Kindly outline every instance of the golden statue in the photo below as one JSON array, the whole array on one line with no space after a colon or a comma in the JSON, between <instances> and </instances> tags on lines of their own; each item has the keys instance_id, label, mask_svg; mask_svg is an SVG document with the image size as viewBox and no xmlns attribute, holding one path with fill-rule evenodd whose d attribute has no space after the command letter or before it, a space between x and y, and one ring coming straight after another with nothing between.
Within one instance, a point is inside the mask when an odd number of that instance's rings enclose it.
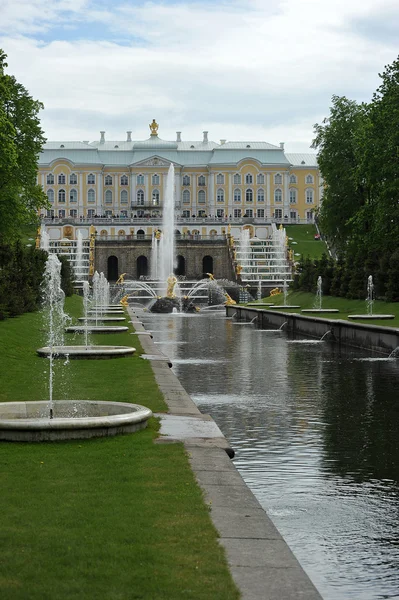
<instances>
[{"instance_id":1,"label":"golden statue","mask_svg":"<svg viewBox=\"0 0 399 600\"><path fill-rule=\"evenodd\" d=\"M36 249L38 249L40 248L41 232L41 228L40 226L37 230L37 234L35 244Z\"/></svg>"},{"instance_id":2,"label":"golden statue","mask_svg":"<svg viewBox=\"0 0 399 600\"><path fill-rule=\"evenodd\" d=\"M158 240L162 239L161 238L162 232L160 230L156 230L155 233L155 238Z\"/></svg>"},{"instance_id":3,"label":"golden statue","mask_svg":"<svg viewBox=\"0 0 399 600\"><path fill-rule=\"evenodd\" d=\"M151 136L157 136L158 134L158 130L159 126L154 118L152 122L149 126L149 127L151 131Z\"/></svg>"},{"instance_id":4,"label":"golden statue","mask_svg":"<svg viewBox=\"0 0 399 600\"><path fill-rule=\"evenodd\" d=\"M288 252L288 257L289 261L293 261L293 251L291 248Z\"/></svg>"},{"instance_id":5,"label":"golden statue","mask_svg":"<svg viewBox=\"0 0 399 600\"><path fill-rule=\"evenodd\" d=\"M175 298L174 289L175 286L177 282L177 278L173 275L170 275L167 279L167 288L166 297L171 298Z\"/></svg>"},{"instance_id":6,"label":"golden statue","mask_svg":"<svg viewBox=\"0 0 399 600\"><path fill-rule=\"evenodd\" d=\"M238 264L236 266L236 273L237 275L241 274L242 270L242 266Z\"/></svg>"},{"instance_id":7,"label":"golden statue","mask_svg":"<svg viewBox=\"0 0 399 600\"><path fill-rule=\"evenodd\" d=\"M213 280L215 279L212 273L206 273L206 275L208 275L210 280L214 281Z\"/></svg>"},{"instance_id":8,"label":"golden statue","mask_svg":"<svg viewBox=\"0 0 399 600\"><path fill-rule=\"evenodd\" d=\"M234 305L236 304L236 300L235 302L227 293L228 292L225 292L226 302L223 304L228 305Z\"/></svg>"},{"instance_id":9,"label":"golden statue","mask_svg":"<svg viewBox=\"0 0 399 600\"><path fill-rule=\"evenodd\" d=\"M120 303L123 306L128 306L128 295L126 295L121 298Z\"/></svg>"},{"instance_id":10,"label":"golden statue","mask_svg":"<svg viewBox=\"0 0 399 600\"><path fill-rule=\"evenodd\" d=\"M232 234L231 233L231 225L229 222L227 229L228 235Z\"/></svg>"},{"instance_id":11,"label":"golden statue","mask_svg":"<svg viewBox=\"0 0 399 600\"><path fill-rule=\"evenodd\" d=\"M118 284L123 284L124 282L124 278L126 274L127 273L122 273L124 274L121 274L116 282L116 286Z\"/></svg>"},{"instance_id":12,"label":"golden statue","mask_svg":"<svg viewBox=\"0 0 399 600\"><path fill-rule=\"evenodd\" d=\"M281 293L280 289L277 287L273 289L270 292L270 297L277 295Z\"/></svg>"}]
</instances>

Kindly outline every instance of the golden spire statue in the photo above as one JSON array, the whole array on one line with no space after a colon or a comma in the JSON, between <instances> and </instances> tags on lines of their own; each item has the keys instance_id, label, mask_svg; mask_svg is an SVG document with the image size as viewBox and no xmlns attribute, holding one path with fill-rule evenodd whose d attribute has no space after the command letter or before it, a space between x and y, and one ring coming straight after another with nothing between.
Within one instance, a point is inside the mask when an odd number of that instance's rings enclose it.
<instances>
[{"instance_id":1,"label":"golden spire statue","mask_svg":"<svg viewBox=\"0 0 399 600\"><path fill-rule=\"evenodd\" d=\"M151 136L158 136L158 130L159 126L155 119L154 118L151 124L149 124L149 127L151 131Z\"/></svg>"}]
</instances>

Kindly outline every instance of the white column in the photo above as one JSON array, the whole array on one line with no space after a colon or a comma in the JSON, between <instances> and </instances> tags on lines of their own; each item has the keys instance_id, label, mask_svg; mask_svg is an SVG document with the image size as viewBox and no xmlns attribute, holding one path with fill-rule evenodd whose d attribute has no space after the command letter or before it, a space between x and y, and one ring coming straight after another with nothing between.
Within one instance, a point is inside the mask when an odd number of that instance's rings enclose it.
<instances>
[{"instance_id":1,"label":"white column","mask_svg":"<svg viewBox=\"0 0 399 600\"><path fill-rule=\"evenodd\" d=\"M144 192L144 203L146 204L148 203L149 187L149 181L150 181L148 172L144 176L144 181L145 185Z\"/></svg>"},{"instance_id":2,"label":"white column","mask_svg":"<svg viewBox=\"0 0 399 600\"><path fill-rule=\"evenodd\" d=\"M208 216L212 214L214 217L216 214L215 203L214 182L214 173L209 173L208 180L207 200L208 208L207 212Z\"/></svg>"},{"instance_id":3,"label":"white column","mask_svg":"<svg viewBox=\"0 0 399 600\"><path fill-rule=\"evenodd\" d=\"M266 173L266 199L265 197L266 204L266 211L265 211L269 219L271 216L271 210L270 191L270 173Z\"/></svg>"},{"instance_id":4,"label":"white column","mask_svg":"<svg viewBox=\"0 0 399 600\"><path fill-rule=\"evenodd\" d=\"M283 215L283 219L285 216L289 217L290 208L289 197L289 176L288 172L284 174L284 183L283 198L284 206Z\"/></svg>"},{"instance_id":5,"label":"white column","mask_svg":"<svg viewBox=\"0 0 399 600\"><path fill-rule=\"evenodd\" d=\"M83 216L84 211L83 208L83 174L82 172L78 172L78 184L79 182L78 189L78 216Z\"/></svg>"},{"instance_id":6,"label":"white column","mask_svg":"<svg viewBox=\"0 0 399 600\"><path fill-rule=\"evenodd\" d=\"M132 172L130 175L130 205L129 209L131 212L133 204L135 204L136 196L136 174Z\"/></svg>"},{"instance_id":7,"label":"white column","mask_svg":"<svg viewBox=\"0 0 399 600\"><path fill-rule=\"evenodd\" d=\"M101 216L103 213L103 170L99 171L101 172L96 173L97 181L97 203L96 201L97 208L96 213Z\"/></svg>"}]
</instances>

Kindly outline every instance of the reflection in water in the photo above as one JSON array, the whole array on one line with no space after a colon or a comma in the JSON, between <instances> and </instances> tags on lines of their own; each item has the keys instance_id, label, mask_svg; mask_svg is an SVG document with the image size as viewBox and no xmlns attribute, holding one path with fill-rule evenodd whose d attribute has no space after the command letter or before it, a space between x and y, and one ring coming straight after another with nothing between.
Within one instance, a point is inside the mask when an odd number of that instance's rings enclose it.
<instances>
[{"instance_id":1,"label":"reflection in water","mask_svg":"<svg viewBox=\"0 0 399 600\"><path fill-rule=\"evenodd\" d=\"M321 343L290 343L285 333L261 335L255 327L236 327L221 315L211 314L204 318L175 318L168 315L148 315L148 326L158 330L153 339L165 343L164 351L172 360L176 374L203 412L212 415L236 452L236 465L326 600L369 600L399 597L399 360L363 360L368 354L352 349L341 349L325 341ZM186 345L166 344L171 341L185 341Z\"/></svg>"}]
</instances>

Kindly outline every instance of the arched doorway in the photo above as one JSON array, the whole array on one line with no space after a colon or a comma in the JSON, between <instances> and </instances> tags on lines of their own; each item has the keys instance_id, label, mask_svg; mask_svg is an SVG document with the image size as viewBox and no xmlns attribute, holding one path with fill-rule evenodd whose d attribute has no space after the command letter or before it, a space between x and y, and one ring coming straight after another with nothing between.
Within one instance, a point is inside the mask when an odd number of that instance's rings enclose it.
<instances>
[{"instance_id":1,"label":"arched doorway","mask_svg":"<svg viewBox=\"0 0 399 600\"><path fill-rule=\"evenodd\" d=\"M108 257L107 264L107 277L108 281L116 281L118 278L118 258L113 255Z\"/></svg>"},{"instance_id":2,"label":"arched doorway","mask_svg":"<svg viewBox=\"0 0 399 600\"><path fill-rule=\"evenodd\" d=\"M137 232L137 239L145 239L145 231L141 229L140 228Z\"/></svg>"},{"instance_id":3,"label":"arched doorway","mask_svg":"<svg viewBox=\"0 0 399 600\"><path fill-rule=\"evenodd\" d=\"M174 270L175 275L178 276L183 276L186 274L185 259L182 255L178 255L176 258L176 267Z\"/></svg>"},{"instance_id":4,"label":"arched doorway","mask_svg":"<svg viewBox=\"0 0 399 600\"><path fill-rule=\"evenodd\" d=\"M141 277L146 277L148 274L148 260L146 256L142 255L137 258L136 264L137 270L137 276L138 280Z\"/></svg>"},{"instance_id":5,"label":"arched doorway","mask_svg":"<svg viewBox=\"0 0 399 600\"><path fill-rule=\"evenodd\" d=\"M206 273L210 273L213 274L213 260L212 256L207 255L203 257L202 264L203 278L207 277Z\"/></svg>"}]
</instances>

